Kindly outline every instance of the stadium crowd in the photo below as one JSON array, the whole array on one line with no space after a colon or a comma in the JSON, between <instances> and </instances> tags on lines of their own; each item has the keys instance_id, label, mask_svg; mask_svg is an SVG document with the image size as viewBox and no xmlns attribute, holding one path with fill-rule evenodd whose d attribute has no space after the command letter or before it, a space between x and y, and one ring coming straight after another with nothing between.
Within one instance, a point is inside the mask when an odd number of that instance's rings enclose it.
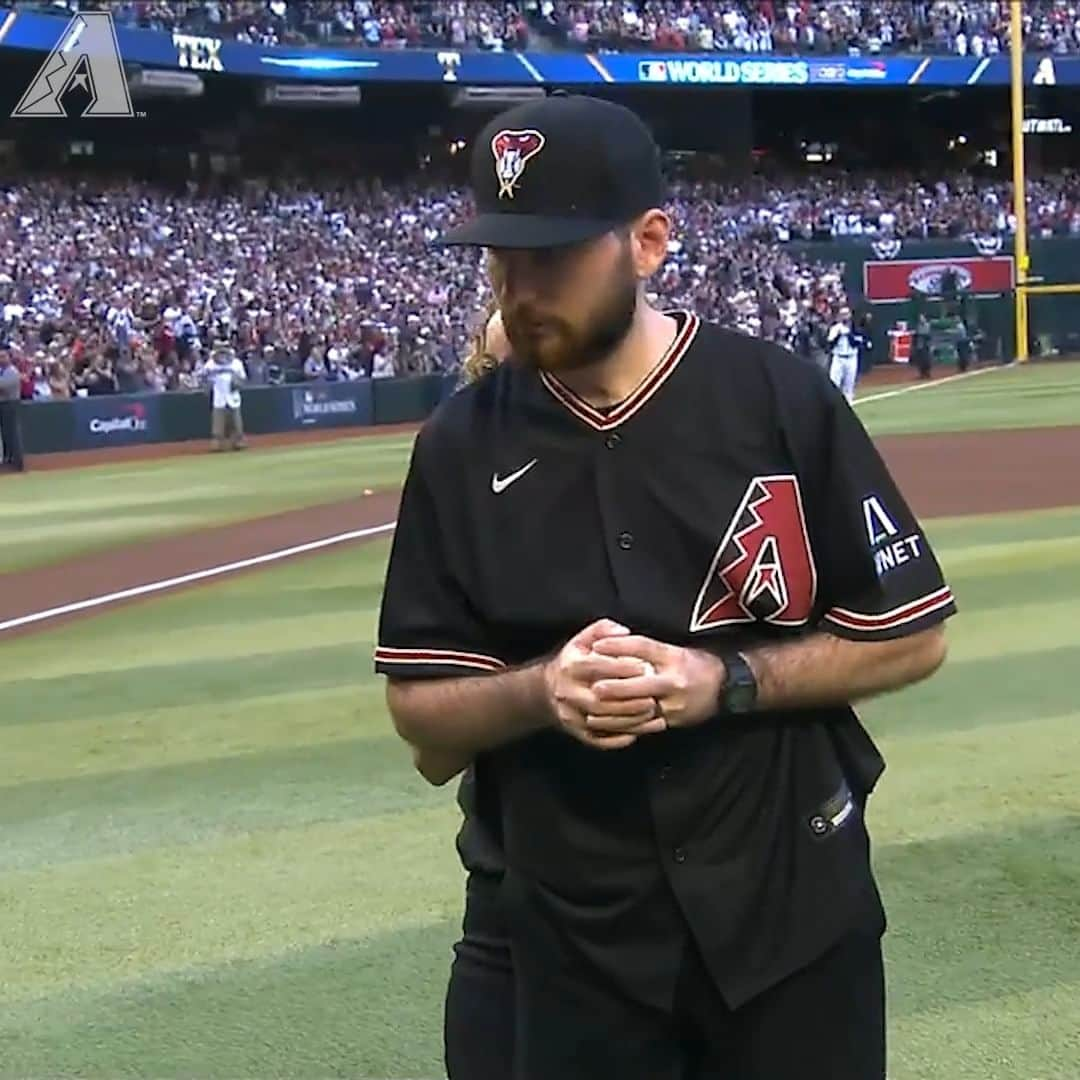
<instances>
[{"instance_id":1,"label":"stadium crowd","mask_svg":"<svg viewBox=\"0 0 1080 1080\"><path fill-rule=\"evenodd\" d=\"M920 52L985 56L1005 50L1009 41L1007 0L517 0L428 0L422 3L399 0L114 0L40 0L24 6L76 9L108 8L121 23L160 30L180 29L264 44L350 43L374 48L437 47L501 49L572 47L599 50L736 51L798 54ZM1080 4L1075 0L1024 0L1025 43L1032 50L1062 54L1080 51Z\"/></svg>"},{"instance_id":2,"label":"stadium crowd","mask_svg":"<svg viewBox=\"0 0 1080 1080\"><path fill-rule=\"evenodd\" d=\"M0 342L11 346L23 373L23 396L33 398L197 387L200 362L212 341L233 341L254 381L349 379L456 370L487 294L478 253L432 245L431 240L468 210L466 194L449 185L384 186L375 180L315 192L297 185L251 180L239 191L168 190L130 181L101 187L68 178L0 185ZM1010 229L1009 190L963 178L927 186L869 178L808 181L784 185L758 179L739 188L676 181L670 203L677 238L656 284L655 303L692 308L707 318L805 350L845 299L840 266L830 259L827 238L842 235L958 235L979 222L988 233ZM1033 185L1031 216L1035 227L1080 233L1080 188L1073 177ZM820 240L817 244L784 245L790 239Z\"/></svg>"}]
</instances>

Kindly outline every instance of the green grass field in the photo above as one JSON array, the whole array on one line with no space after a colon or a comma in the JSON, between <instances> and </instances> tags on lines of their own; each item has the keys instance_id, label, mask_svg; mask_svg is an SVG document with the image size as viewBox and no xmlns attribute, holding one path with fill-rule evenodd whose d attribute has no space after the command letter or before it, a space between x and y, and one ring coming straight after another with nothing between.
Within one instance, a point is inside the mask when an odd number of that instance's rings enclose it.
<instances>
[{"instance_id":1,"label":"green grass field","mask_svg":"<svg viewBox=\"0 0 1080 1080\"><path fill-rule=\"evenodd\" d=\"M0 504L0 573L81 555L120 543L163 537L359 495L362 489L397 485L407 464L413 436L368 437L258 451L240 455L202 455L57 472L29 473L20 479L16 499Z\"/></svg>"},{"instance_id":2,"label":"green grass field","mask_svg":"<svg viewBox=\"0 0 1080 1080\"><path fill-rule=\"evenodd\" d=\"M461 873L450 841L458 823L450 789L431 790L413 774L405 750L391 733L369 657L388 543L382 541L159 599L0 645L0 716L5 764L0 786L0 1077L439 1077L441 997L461 907ZM1075 1080L1080 1074L1080 737L1080 508L935 521L928 526L963 610L951 627L951 662L932 682L863 709L891 764L870 809L880 881L890 910L891 1080ZM30 500L0 507L0 538L18 522L24 544L51 544L49 559L103 542L97 524L126 507L111 543L349 494L399 476L408 442L398 439L288 450L279 458L290 479L267 484L269 454L26 477ZM993 426L1064 422L1080 401L1080 367L995 372L862 406L874 431L920 430L933 415L940 430ZM189 495L199 480L221 494L209 509ZM18 564L17 544L0 547L6 567ZM184 524L164 526L156 519L176 512Z\"/></svg>"}]
</instances>

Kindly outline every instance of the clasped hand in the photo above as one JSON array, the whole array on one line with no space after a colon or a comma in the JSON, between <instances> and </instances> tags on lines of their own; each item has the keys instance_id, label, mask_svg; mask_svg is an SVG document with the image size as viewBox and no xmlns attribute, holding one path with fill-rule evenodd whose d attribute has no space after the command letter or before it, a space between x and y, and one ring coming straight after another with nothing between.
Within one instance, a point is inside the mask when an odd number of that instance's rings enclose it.
<instances>
[{"instance_id":1,"label":"clasped hand","mask_svg":"<svg viewBox=\"0 0 1080 1080\"><path fill-rule=\"evenodd\" d=\"M642 635L632 634L628 628L607 618L590 624L566 644L543 668L549 707L558 726L580 741L599 749L612 750L625 748L641 737L660 733L671 727L693 726L713 715L725 672L721 660L700 650L670 645Z\"/></svg>"}]
</instances>

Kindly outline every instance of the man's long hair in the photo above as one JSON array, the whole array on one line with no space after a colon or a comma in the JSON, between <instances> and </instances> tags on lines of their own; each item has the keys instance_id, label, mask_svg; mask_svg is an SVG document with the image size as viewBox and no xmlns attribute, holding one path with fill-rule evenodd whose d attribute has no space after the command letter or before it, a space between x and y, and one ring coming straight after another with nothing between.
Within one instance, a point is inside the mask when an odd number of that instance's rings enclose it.
<instances>
[{"instance_id":1,"label":"man's long hair","mask_svg":"<svg viewBox=\"0 0 1080 1080\"><path fill-rule=\"evenodd\" d=\"M499 366L500 360L486 351L487 326L491 318L498 309L497 300L492 296L486 304L470 342L470 348L462 363L462 384L467 386Z\"/></svg>"}]
</instances>

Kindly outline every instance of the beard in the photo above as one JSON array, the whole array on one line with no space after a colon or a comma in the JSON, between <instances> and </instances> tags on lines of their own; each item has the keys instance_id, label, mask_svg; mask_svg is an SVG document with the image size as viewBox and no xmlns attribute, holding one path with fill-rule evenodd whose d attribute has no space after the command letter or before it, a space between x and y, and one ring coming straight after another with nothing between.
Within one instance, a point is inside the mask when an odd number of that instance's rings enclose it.
<instances>
[{"instance_id":1,"label":"beard","mask_svg":"<svg viewBox=\"0 0 1080 1080\"><path fill-rule=\"evenodd\" d=\"M617 265L612 283L585 323L578 327L556 315L541 311L526 303L502 310L503 324L515 360L535 369L552 373L580 370L602 361L620 345L631 329L636 311L638 283L628 249Z\"/></svg>"}]
</instances>

